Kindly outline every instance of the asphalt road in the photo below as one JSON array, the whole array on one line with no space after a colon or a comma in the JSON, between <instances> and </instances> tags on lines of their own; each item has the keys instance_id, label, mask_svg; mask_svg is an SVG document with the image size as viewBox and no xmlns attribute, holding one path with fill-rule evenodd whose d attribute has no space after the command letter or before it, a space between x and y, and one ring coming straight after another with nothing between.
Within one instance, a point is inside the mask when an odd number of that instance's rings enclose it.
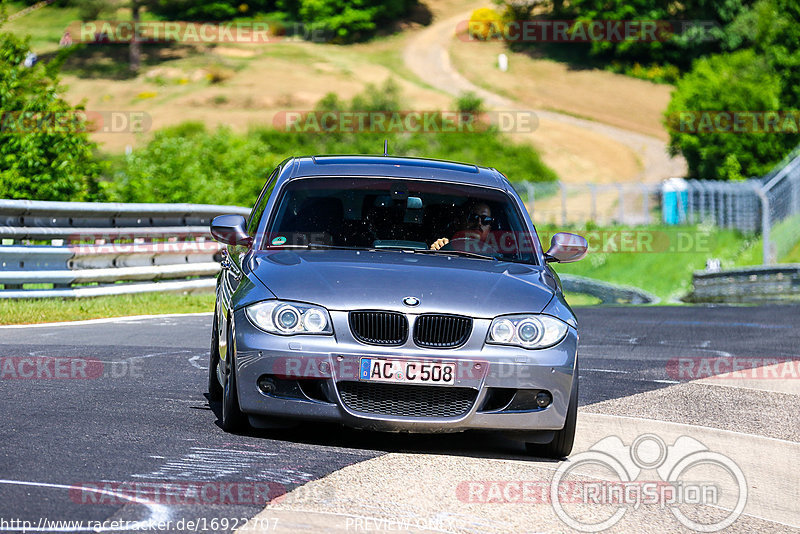
<instances>
[{"instance_id":1,"label":"asphalt road","mask_svg":"<svg viewBox=\"0 0 800 534\"><path fill-rule=\"evenodd\" d=\"M157 507L121 500L102 493L69 491L77 483L93 488L117 488L119 483L177 482L179 490L211 482L217 489L261 484L272 497L340 469L389 452L524 459L518 443L484 435L400 436L345 430L333 425L305 425L293 430L255 432L245 436L226 435L217 425L218 406L210 406L204 395L211 315L110 321L83 325L0 328L0 392L3 408L0 417L0 530L22 531L7 521L25 520L44 531L56 528L42 520L137 521L153 517L206 520L205 531L231 531L239 518L250 518L263 509L263 502L239 493L222 505L210 497L196 501L181 494ZM587 308L578 310L581 338L581 410L733 430L795 442L800 441L800 405L797 394L760 388L708 385L675 374L675 358L755 357L799 360L800 307L766 306L762 307L709 307ZM14 378L23 358L49 362L35 372L41 375L60 374L71 378ZM210 527L213 518L230 518L229 528ZM68 368L77 357L89 362L85 368ZM743 417L747 403L759 406Z\"/></svg>"}]
</instances>

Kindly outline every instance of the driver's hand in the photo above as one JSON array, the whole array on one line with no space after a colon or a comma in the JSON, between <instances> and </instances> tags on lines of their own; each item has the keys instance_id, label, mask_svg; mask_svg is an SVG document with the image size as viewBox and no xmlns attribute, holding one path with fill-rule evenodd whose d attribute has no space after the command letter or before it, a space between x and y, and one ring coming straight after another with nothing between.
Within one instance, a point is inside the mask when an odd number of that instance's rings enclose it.
<instances>
[{"instance_id":1,"label":"driver's hand","mask_svg":"<svg viewBox=\"0 0 800 534\"><path fill-rule=\"evenodd\" d=\"M430 248L432 250L438 250L449 243L449 239L445 238L440 238L431 245Z\"/></svg>"}]
</instances>

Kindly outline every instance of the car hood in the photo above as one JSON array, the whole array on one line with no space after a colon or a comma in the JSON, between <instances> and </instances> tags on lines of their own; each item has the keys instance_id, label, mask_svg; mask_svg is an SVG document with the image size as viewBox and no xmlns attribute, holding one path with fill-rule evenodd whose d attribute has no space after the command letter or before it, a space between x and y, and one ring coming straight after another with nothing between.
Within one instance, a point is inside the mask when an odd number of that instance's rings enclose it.
<instances>
[{"instance_id":1,"label":"car hood","mask_svg":"<svg viewBox=\"0 0 800 534\"><path fill-rule=\"evenodd\" d=\"M255 276L279 299L314 303L333 310L372 309L403 311L448 313L490 318L500 314L541 312L554 295L555 280L540 267L536 266L444 255L427 255L396 251L304 250L300 251L267 251L254 254L251 265ZM410 296L418 298L421 304L412 308L403 304L403 299Z\"/></svg>"}]
</instances>

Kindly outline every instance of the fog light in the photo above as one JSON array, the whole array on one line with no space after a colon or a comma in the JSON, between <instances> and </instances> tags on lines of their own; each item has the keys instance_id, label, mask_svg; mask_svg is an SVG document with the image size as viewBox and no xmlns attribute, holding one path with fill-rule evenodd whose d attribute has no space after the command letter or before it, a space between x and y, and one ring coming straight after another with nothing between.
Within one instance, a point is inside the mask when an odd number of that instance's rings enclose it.
<instances>
[{"instance_id":1,"label":"fog light","mask_svg":"<svg viewBox=\"0 0 800 534\"><path fill-rule=\"evenodd\" d=\"M268 395L272 394L275 390L276 386L273 380L265 375L258 378L257 385L260 391L265 394Z\"/></svg>"},{"instance_id":2,"label":"fog light","mask_svg":"<svg viewBox=\"0 0 800 534\"><path fill-rule=\"evenodd\" d=\"M549 392L542 391L537 394L535 399L537 404L540 408L544 408L550 405L552 401L552 397Z\"/></svg>"}]
</instances>

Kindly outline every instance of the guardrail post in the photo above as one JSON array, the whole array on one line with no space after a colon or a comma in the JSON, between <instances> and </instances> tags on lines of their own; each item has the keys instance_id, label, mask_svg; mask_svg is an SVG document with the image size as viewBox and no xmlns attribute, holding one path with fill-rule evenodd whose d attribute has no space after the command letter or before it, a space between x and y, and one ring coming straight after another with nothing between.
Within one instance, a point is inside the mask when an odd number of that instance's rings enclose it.
<instances>
[{"instance_id":1,"label":"guardrail post","mask_svg":"<svg viewBox=\"0 0 800 534\"><path fill-rule=\"evenodd\" d=\"M688 224L694 224L695 219L694 210L694 194L695 190L693 184L687 180L687 208L686 212Z\"/></svg>"},{"instance_id":2,"label":"guardrail post","mask_svg":"<svg viewBox=\"0 0 800 534\"><path fill-rule=\"evenodd\" d=\"M643 222L646 224L651 224L650 204L649 200L650 188L647 184L641 184L642 196Z\"/></svg>"},{"instance_id":3,"label":"guardrail post","mask_svg":"<svg viewBox=\"0 0 800 534\"><path fill-rule=\"evenodd\" d=\"M759 198L761 203L761 225L763 246L762 253L762 263L765 265L772 265L774 262L772 255L770 239L770 225L771 225L769 209L769 200L766 194L758 185L754 185L754 191Z\"/></svg>"},{"instance_id":4,"label":"guardrail post","mask_svg":"<svg viewBox=\"0 0 800 534\"><path fill-rule=\"evenodd\" d=\"M528 202L530 207L529 209L529 213L532 223L534 219L535 205L535 188L534 184L527 180L523 182L527 193Z\"/></svg>"}]
</instances>

